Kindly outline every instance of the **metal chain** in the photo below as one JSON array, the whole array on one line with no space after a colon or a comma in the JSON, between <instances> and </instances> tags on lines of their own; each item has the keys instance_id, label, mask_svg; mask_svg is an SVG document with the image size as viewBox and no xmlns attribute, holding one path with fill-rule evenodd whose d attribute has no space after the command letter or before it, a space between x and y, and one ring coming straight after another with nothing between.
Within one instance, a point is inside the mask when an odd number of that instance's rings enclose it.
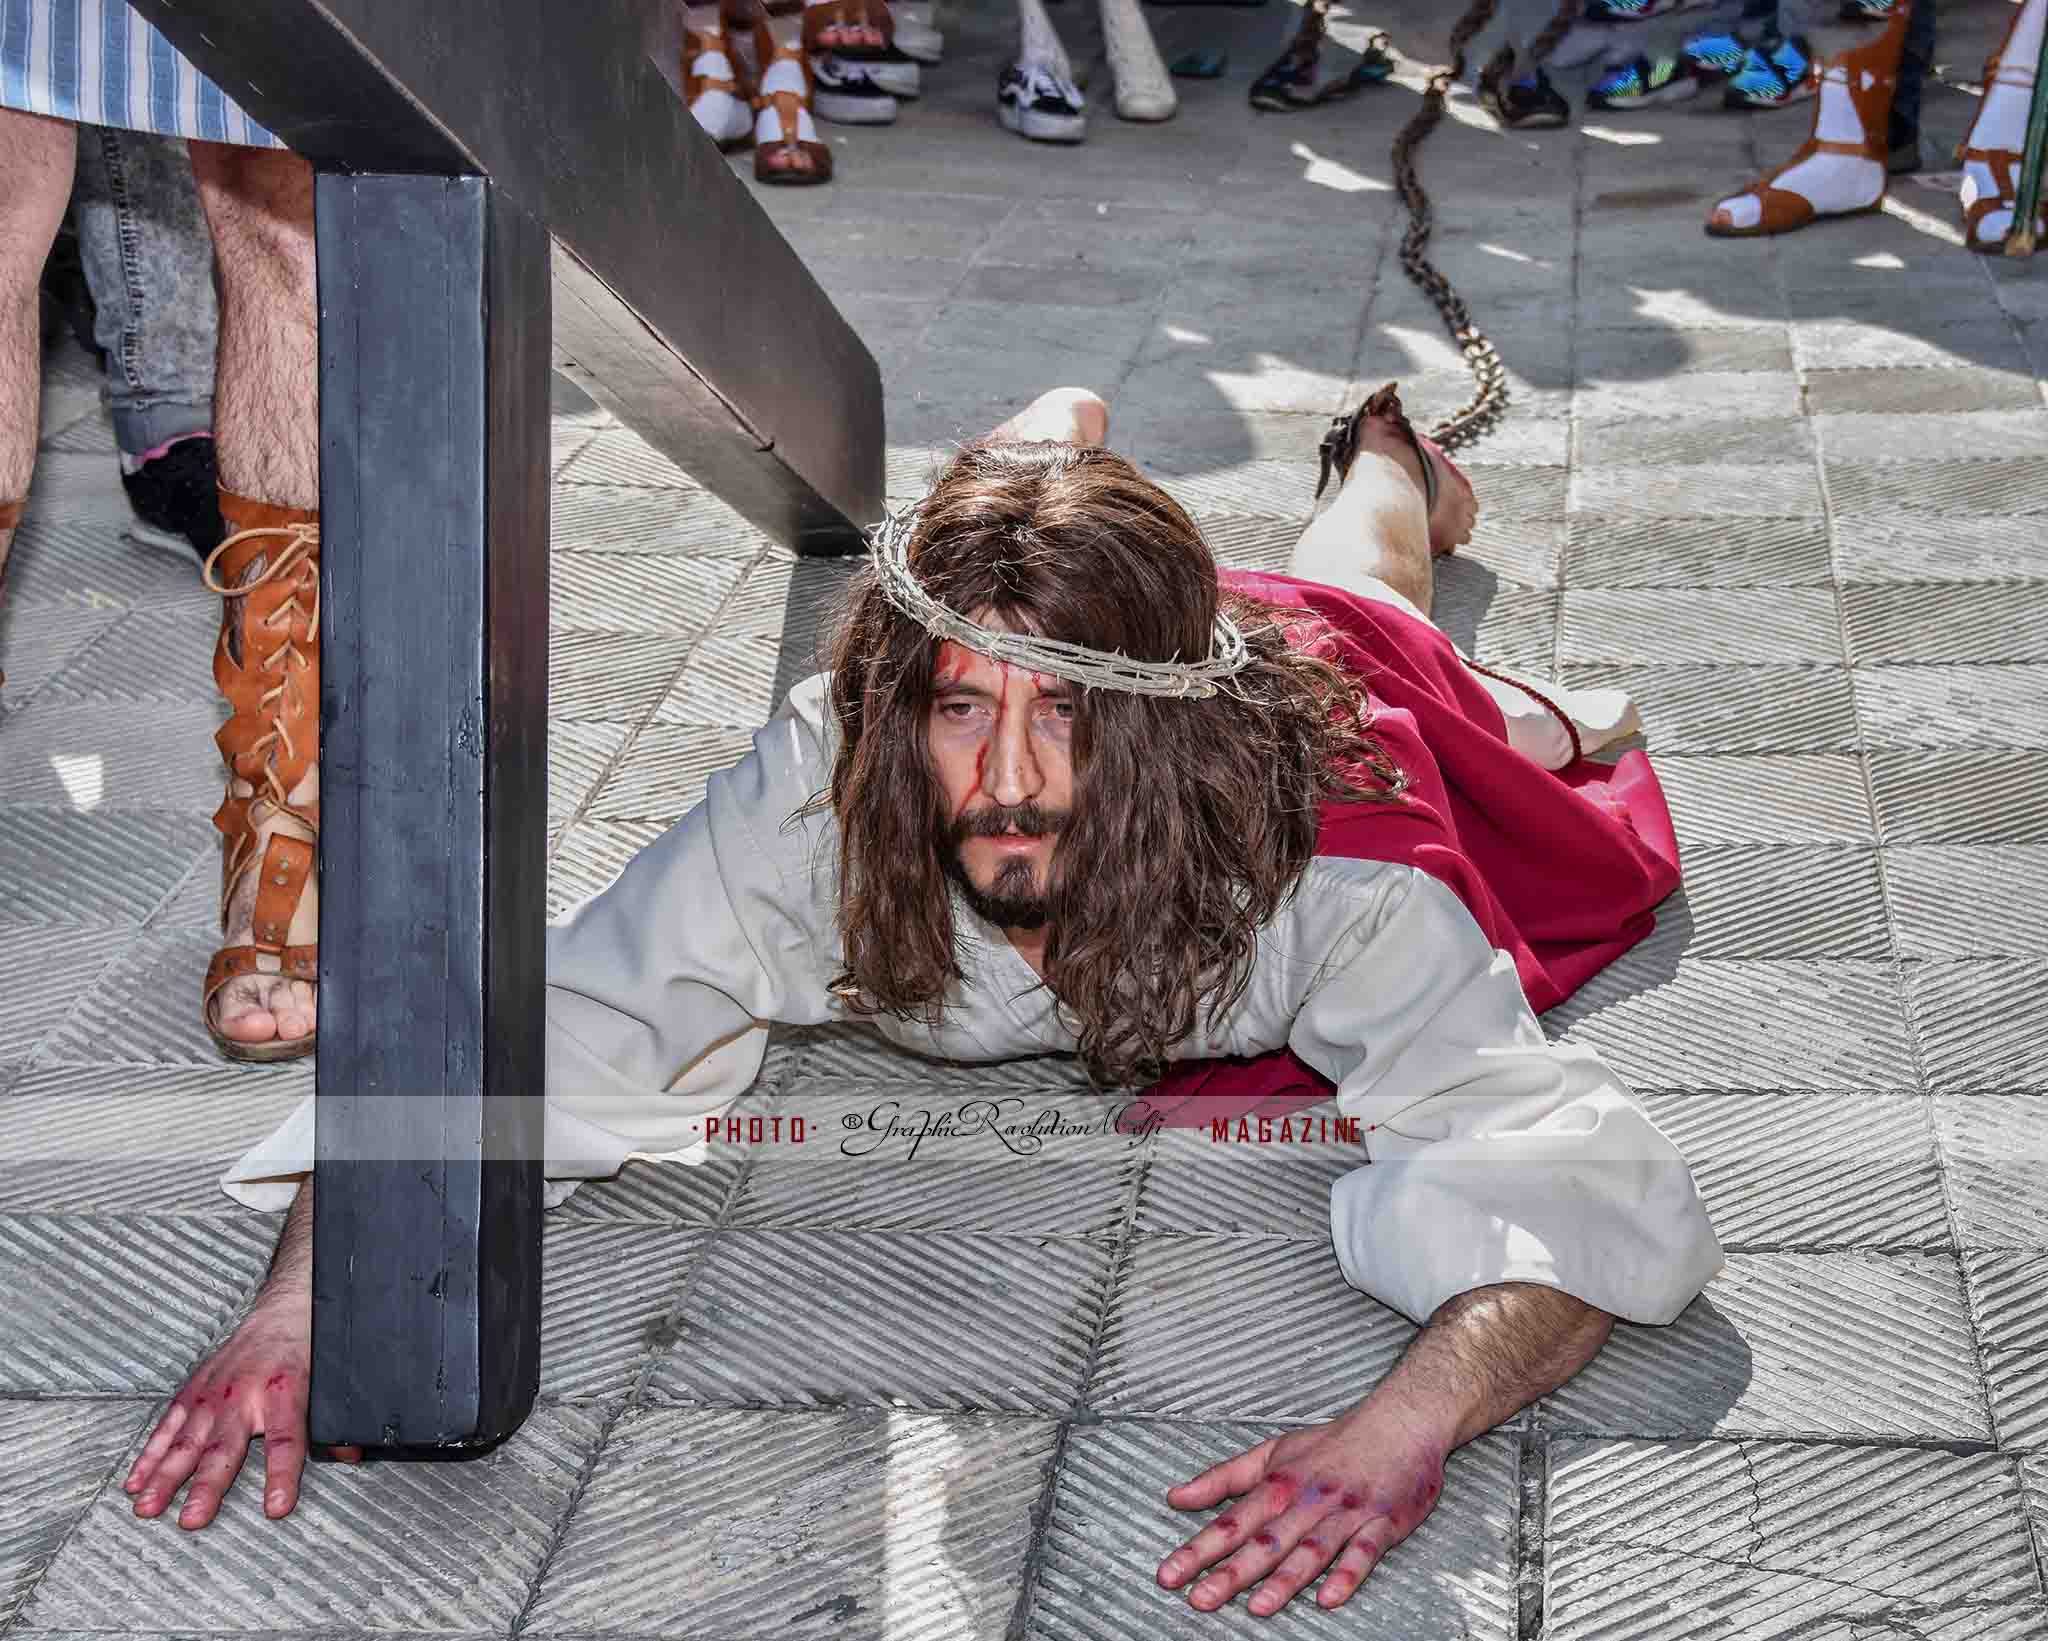
<instances>
[{"instance_id":1,"label":"metal chain","mask_svg":"<svg viewBox=\"0 0 2048 1641\"><path fill-rule=\"evenodd\" d=\"M1464 75L1466 47L1492 18L1497 0L1474 0L1449 35L1450 63L1432 75L1425 86L1422 106L1398 134L1390 157L1396 186L1410 217L1398 254L1405 274L1436 305L1448 333L1459 346L1476 382L1473 400L1440 422L1430 435L1448 450L1468 443L1492 427L1507 410L1509 396L1505 365L1490 339L1476 325L1465 302L1424 252L1433 227L1432 209L1417 172L1413 152L1442 118L1449 88ZM1531 46L1531 55L1539 62L1557 45L1582 8L1583 0L1563 0L1551 21ZM1512 66L1514 51L1510 46L1495 55L1482 76L1482 86L1496 85Z\"/></svg>"}]
</instances>

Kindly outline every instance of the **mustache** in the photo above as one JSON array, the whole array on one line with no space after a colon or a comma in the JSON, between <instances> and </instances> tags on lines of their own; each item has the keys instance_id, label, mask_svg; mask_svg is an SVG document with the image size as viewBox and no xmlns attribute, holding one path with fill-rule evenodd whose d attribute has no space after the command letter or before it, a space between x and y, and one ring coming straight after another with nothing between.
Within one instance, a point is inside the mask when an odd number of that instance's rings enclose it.
<instances>
[{"instance_id":1,"label":"mustache","mask_svg":"<svg viewBox=\"0 0 2048 1641\"><path fill-rule=\"evenodd\" d=\"M1020 805L989 807L960 815L950 826L951 841L956 844L973 837L991 837L1014 833L1026 836L1058 836L1070 822L1070 811L1044 808L1032 801Z\"/></svg>"}]
</instances>

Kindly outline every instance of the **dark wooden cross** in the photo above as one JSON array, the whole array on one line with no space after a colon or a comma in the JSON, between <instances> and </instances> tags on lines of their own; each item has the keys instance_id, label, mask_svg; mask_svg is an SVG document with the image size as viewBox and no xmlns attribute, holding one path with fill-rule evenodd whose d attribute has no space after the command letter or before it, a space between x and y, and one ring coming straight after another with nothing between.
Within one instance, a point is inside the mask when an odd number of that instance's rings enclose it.
<instances>
[{"instance_id":1,"label":"dark wooden cross","mask_svg":"<svg viewBox=\"0 0 2048 1641\"><path fill-rule=\"evenodd\" d=\"M843 552L881 509L882 391L872 358L689 115L680 97L680 4L666 0L133 0L171 42L315 167L319 282L323 653L322 872L312 1440L390 1446L488 1443L518 1427L538 1388L551 360L621 420L763 530L804 552Z\"/></svg>"}]
</instances>

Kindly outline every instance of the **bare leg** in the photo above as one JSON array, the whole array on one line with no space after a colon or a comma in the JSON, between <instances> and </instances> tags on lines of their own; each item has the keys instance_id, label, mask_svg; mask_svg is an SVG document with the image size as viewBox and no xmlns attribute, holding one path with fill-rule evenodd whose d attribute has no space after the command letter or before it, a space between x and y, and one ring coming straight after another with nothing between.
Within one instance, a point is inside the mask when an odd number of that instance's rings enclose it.
<instances>
[{"instance_id":1,"label":"bare leg","mask_svg":"<svg viewBox=\"0 0 2048 1641\"><path fill-rule=\"evenodd\" d=\"M38 291L41 273L71 192L77 141L76 127L62 121L0 108L0 506L23 499L31 483L38 432L41 383ZM0 526L0 574L4 572L14 533L12 526Z\"/></svg>"},{"instance_id":2,"label":"bare leg","mask_svg":"<svg viewBox=\"0 0 2048 1641\"><path fill-rule=\"evenodd\" d=\"M1357 457L1333 502L1310 523L1296 543L1289 574L1377 598L1389 588L1427 619L1434 603L1429 520L1421 473L1413 447L1397 433L1373 420L1363 427Z\"/></svg>"},{"instance_id":3,"label":"bare leg","mask_svg":"<svg viewBox=\"0 0 2048 1641\"><path fill-rule=\"evenodd\" d=\"M317 350L312 171L307 162L288 152L193 142L190 148L200 196L215 243L222 292L215 426L221 485L231 492L282 505L310 509L319 506Z\"/></svg>"},{"instance_id":4,"label":"bare leg","mask_svg":"<svg viewBox=\"0 0 2048 1641\"><path fill-rule=\"evenodd\" d=\"M1050 441L1099 446L1106 442L1109 421L1107 404L1096 394L1086 388L1060 388L1046 391L1023 410L987 434L987 442L1019 442Z\"/></svg>"},{"instance_id":5,"label":"bare leg","mask_svg":"<svg viewBox=\"0 0 2048 1641\"><path fill-rule=\"evenodd\" d=\"M215 429L221 487L229 492L283 506L316 510L319 504L317 350L312 171L305 161L289 153L195 142L190 145L195 174L218 256L221 302ZM231 980L215 1005L220 1026L227 1036L253 1043L304 1037L315 1029L315 998L312 986L271 973ZM246 873L225 917L224 939L231 946L250 942L253 932L258 873ZM287 944L308 945L318 942L317 887L310 882L292 917ZM313 841L311 829L290 815L273 815L256 827L260 847L274 832ZM287 794L292 805L308 809L319 800L317 764ZM235 795L251 796L251 783L234 780Z\"/></svg>"}]
</instances>

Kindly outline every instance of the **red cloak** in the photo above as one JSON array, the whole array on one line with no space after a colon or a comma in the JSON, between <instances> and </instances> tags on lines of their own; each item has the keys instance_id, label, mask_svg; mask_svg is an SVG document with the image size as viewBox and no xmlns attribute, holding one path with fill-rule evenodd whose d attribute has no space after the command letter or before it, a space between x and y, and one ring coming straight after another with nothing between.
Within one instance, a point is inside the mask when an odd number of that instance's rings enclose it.
<instances>
[{"instance_id":1,"label":"red cloak","mask_svg":"<svg viewBox=\"0 0 2048 1641\"><path fill-rule=\"evenodd\" d=\"M1500 708L1441 631L1393 606L1292 577L1225 571L1219 578L1228 590L1313 614L1331 631L1333 657L1366 682L1380 745L1408 777L1407 791L1399 804L1328 804L1321 815L1317 855L1405 864L1431 874L1457 894L1494 946L1512 955L1531 1007L1538 1012L1555 1005L1653 930L1653 908L1679 884L1678 850L1664 796L1644 752L1631 750L1612 766L1582 759L1553 774L1510 747ZM1288 1050L1254 1058L1182 1061L1143 1098L1168 1126L1197 1126L1250 1113L1278 1116L1328 1098L1334 1086Z\"/></svg>"}]
</instances>

